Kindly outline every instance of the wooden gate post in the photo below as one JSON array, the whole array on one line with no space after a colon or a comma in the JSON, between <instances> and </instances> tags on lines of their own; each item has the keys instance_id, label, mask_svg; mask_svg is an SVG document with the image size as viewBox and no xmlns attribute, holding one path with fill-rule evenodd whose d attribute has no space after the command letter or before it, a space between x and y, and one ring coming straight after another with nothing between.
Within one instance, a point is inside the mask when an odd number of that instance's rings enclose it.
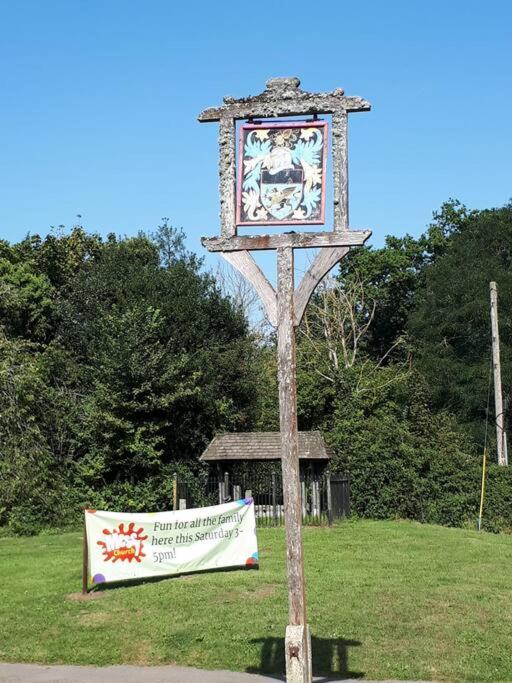
<instances>
[{"instance_id":1,"label":"wooden gate post","mask_svg":"<svg viewBox=\"0 0 512 683\"><path fill-rule=\"evenodd\" d=\"M331 474L329 470L326 474L325 482L326 482L327 506L328 522L329 526L332 526L333 518L332 506L331 483Z\"/></svg>"},{"instance_id":2,"label":"wooden gate post","mask_svg":"<svg viewBox=\"0 0 512 683\"><path fill-rule=\"evenodd\" d=\"M304 480L302 480L301 483L301 488L302 510L302 519L305 520L307 513L307 493L306 484Z\"/></svg>"},{"instance_id":3,"label":"wooden gate post","mask_svg":"<svg viewBox=\"0 0 512 683\"><path fill-rule=\"evenodd\" d=\"M230 497L229 494L229 474L228 472L224 472L224 498L223 503L227 502L228 498Z\"/></svg>"},{"instance_id":4,"label":"wooden gate post","mask_svg":"<svg viewBox=\"0 0 512 683\"><path fill-rule=\"evenodd\" d=\"M273 525L277 527L278 521L277 504L276 481L276 475L274 471L272 471L271 476L271 487L272 509Z\"/></svg>"},{"instance_id":5,"label":"wooden gate post","mask_svg":"<svg viewBox=\"0 0 512 683\"><path fill-rule=\"evenodd\" d=\"M173 475L173 504L172 502L173 507L173 511L176 511L178 508L178 498L177 483L178 485L177 478L177 474L176 471Z\"/></svg>"},{"instance_id":6,"label":"wooden gate post","mask_svg":"<svg viewBox=\"0 0 512 683\"><path fill-rule=\"evenodd\" d=\"M84 518L83 535L83 555L82 578L82 594L85 595L88 593L88 545L86 524Z\"/></svg>"},{"instance_id":7,"label":"wooden gate post","mask_svg":"<svg viewBox=\"0 0 512 683\"><path fill-rule=\"evenodd\" d=\"M224 481L222 476L219 471L218 476L218 491L219 505L224 503Z\"/></svg>"}]
</instances>

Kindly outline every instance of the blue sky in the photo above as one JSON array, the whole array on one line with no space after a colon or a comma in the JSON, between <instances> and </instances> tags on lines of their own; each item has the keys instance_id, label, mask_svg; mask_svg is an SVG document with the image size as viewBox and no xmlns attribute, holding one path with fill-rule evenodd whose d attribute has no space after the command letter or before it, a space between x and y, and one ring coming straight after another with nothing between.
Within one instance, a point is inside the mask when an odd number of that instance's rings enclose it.
<instances>
[{"instance_id":1,"label":"blue sky","mask_svg":"<svg viewBox=\"0 0 512 683\"><path fill-rule=\"evenodd\" d=\"M244 96L261 92L269 76L298 75L305 90L324 91L343 86L347 94L363 96L372 103L373 111L350 116L350 227L373 229L372 244L381 245L385 234L420 233L443 201L452 196L475 208L500 206L511 198L512 2L487 0L348 2L340 0L255 3L92 0L0 1L0 236L16 242L29 231L45 234L51 225L72 225L80 213L86 229L131 235L141 229L155 229L163 215L186 231L189 249L202 253L198 237L218 233L217 163L217 125L196 123L201 109L221 103L223 95Z\"/></svg>"}]
</instances>

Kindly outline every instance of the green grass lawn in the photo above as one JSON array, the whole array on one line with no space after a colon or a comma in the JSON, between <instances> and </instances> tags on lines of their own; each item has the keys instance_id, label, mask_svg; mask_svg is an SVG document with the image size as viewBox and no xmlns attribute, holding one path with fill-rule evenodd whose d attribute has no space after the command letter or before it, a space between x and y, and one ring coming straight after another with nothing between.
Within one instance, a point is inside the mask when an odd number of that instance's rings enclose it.
<instances>
[{"instance_id":1,"label":"green grass lawn","mask_svg":"<svg viewBox=\"0 0 512 683\"><path fill-rule=\"evenodd\" d=\"M311 527L304 530L309 620L313 636L314 673L381 678L483 681L512 681L512 537L400 522L357 521L329 528ZM283 529L259 529L260 570L217 572L103 589L97 599L76 602L68 596L81 590L81 533L69 533L26 538L0 538L0 661L89 664L103 665L121 663L146 664L176 663L207 668L273 672L284 670L282 638L287 620L287 609Z\"/></svg>"}]
</instances>

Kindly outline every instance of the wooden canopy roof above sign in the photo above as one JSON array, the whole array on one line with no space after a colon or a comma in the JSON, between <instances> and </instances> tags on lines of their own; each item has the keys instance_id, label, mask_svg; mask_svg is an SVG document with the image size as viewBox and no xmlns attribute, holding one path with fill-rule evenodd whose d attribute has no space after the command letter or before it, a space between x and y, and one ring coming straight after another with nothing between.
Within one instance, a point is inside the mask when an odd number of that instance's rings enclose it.
<instances>
[{"instance_id":1,"label":"wooden canopy roof above sign","mask_svg":"<svg viewBox=\"0 0 512 683\"><path fill-rule=\"evenodd\" d=\"M256 432L254 433L236 433L217 435L212 441L200 457L200 461L230 461L237 460L242 461L275 460L281 459L281 438L279 432ZM298 432L299 450L299 459L304 460L330 460L333 452L326 446L320 431Z\"/></svg>"}]
</instances>

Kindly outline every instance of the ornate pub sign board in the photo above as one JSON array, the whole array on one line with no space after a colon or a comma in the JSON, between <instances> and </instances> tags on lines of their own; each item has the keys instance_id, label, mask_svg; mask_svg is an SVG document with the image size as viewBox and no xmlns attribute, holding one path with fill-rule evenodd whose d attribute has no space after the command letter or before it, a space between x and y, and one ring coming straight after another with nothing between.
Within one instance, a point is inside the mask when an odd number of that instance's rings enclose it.
<instances>
[{"instance_id":1,"label":"ornate pub sign board","mask_svg":"<svg viewBox=\"0 0 512 683\"><path fill-rule=\"evenodd\" d=\"M327 123L311 121L269 124L246 124L240 128L237 206L237 225L321 224L325 222L325 186Z\"/></svg>"}]
</instances>

